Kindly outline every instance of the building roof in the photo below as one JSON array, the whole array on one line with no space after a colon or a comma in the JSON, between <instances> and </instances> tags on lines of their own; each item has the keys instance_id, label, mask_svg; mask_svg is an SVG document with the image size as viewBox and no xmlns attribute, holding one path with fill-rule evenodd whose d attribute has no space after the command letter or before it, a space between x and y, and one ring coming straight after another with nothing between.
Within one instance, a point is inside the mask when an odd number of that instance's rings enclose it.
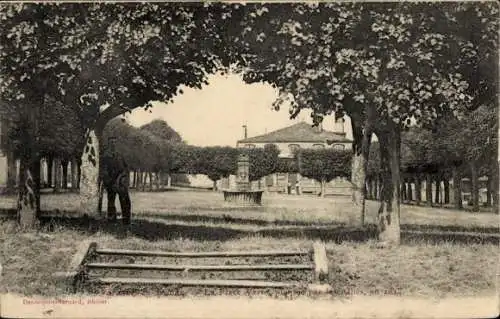
<instances>
[{"instance_id":1,"label":"building roof","mask_svg":"<svg viewBox=\"0 0 500 319\"><path fill-rule=\"evenodd\" d=\"M335 133L330 131L322 130L320 133L317 128L312 126L312 125L302 121L298 123L272 132L265 134L247 138L238 141L238 143L267 143L290 142L311 142L326 143L328 139L329 144L336 142L345 143L349 143L353 141L345 137L345 133Z\"/></svg>"}]
</instances>

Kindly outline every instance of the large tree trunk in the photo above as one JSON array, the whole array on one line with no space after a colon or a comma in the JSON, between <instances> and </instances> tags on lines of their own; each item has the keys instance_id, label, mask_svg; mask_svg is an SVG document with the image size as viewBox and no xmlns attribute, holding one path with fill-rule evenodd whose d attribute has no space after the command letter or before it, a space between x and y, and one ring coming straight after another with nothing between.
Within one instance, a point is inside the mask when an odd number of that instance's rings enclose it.
<instances>
[{"instance_id":1,"label":"large tree trunk","mask_svg":"<svg viewBox=\"0 0 500 319\"><path fill-rule=\"evenodd\" d=\"M39 160L23 157L20 161L20 172L19 191L17 205L17 218L20 225L24 228L30 228L35 226L39 216L40 198L39 188L40 184L40 167Z\"/></svg>"},{"instance_id":2,"label":"large tree trunk","mask_svg":"<svg viewBox=\"0 0 500 319\"><path fill-rule=\"evenodd\" d=\"M21 139L21 143L23 147L23 151L20 157L20 168L17 207L17 220L21 227L26 228L31 228L35 226L38 220L40 209L40 159L38 149L39 143L38 130L38 120L39 106L44 104L43 94L40 98L34 96L31 100L40 102L40 104L26 104L23 116L25 121L30 126L22 132Z\"/></svg>"},{"instance_id":3,"label":"large tree trunk","mask_svg":"<svg viewBox=\"0 0 500 319\"><path fill-rule=\"evenodd\" d=\"M354 142L353 143L353 155L351 176L351 180L353 188L352 193L352 199L356 212L360 217L360 224L364 225L365 221L365 217L366 177L367 166L370 146L373 130L375 111L373 106L368 106L365 108L366 112L365 120L361 124L361 120L355 116L351 117L351 124L353 131Z\"/></svg>"},{"instance_id":4,"label":"large tree trunk","mask_svg":"<svg viewBox=\"0 0 500 319\"><path fill-rule=\"evenodd\" d=\"M386 193L385 200L381 202L378 217L378 233L379 241L387 245L400 245L400 193L401 189L400 156L400 130L396 127L390 124L388 134L379 138L381 145L381 151L385 154L381 158L382 163L389 164L390 172L390 184L387 178L384 187L388 189Z\"/></svg>"},{"instance_id":5,"label":"large tree trunk","mask_svg":"<svg viewBox=\"0 0 500 319\"><path fill-rule=\"evenodd\" d=\"M172 182L171 174L168 174L167 177L167 188L170 188L171 186L171 180Z\"/></svg>"},{"instance_id":6,"label":"large tree trunk","mask_svg":"<svg viewBox=\"0 0 500 319\"><path fill-rule=\"evenodd\" d=\"M462 196L462 187L461 182L462 176L460 171L455 165L453 168L452 174L453 184L454 196L454 200L455 208L459 209L463 209Z\"/></svg>"},{"instance_id":7,"label":"large tree trunk","mask_svg":"<svg viewBox=\"0 0 500 319\"><path fill-rule=\"evenodd\" d=\"M86 215L98 218L102 217L98 210L99 204L99 159L99 137L94 129L88 131L86 140L86 144L81 159L80 194L79 192L80 200L80 213Z\"/></svg>"},{"instance_id":8,"label":"large tree trunk","mask_svg":"<svg viewBox=\"0 0 500 319\"><path fill-rule=\"evenodd\" d=\"M475 161L471 161L470 164L471 176L471 180L472 190L471 190L473 209L474 213L479 211L479 192L477 164L476 165Z\"/></svg>"},{"instance_id":9,"label":"large tree trunk","mask_svg":"<svg viewBox=\"0 0 500 319\"><path fill-rule=\"evenodd\" d=\"M217 181L215 180L213 180L212 190L215 192L216 190L217 192Z\"/></svg>"},{"instance_id":10,"label":"large tree trunk","mask_svg":"<svg viewBox=\"0 0 500 319\"><path fill-rule=\"evenodd\" d=\"M320 191L320 197L325 197L326 184L325 180L321 180L323 181L320 181L321 190Z\"/></svg>"}]
</instances>

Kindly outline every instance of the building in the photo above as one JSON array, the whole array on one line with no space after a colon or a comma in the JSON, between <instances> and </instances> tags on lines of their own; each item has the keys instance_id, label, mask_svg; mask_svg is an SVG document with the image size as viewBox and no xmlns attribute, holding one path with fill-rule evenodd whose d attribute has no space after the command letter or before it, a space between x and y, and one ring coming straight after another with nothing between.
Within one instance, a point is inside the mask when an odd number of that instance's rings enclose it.
<instances>
[{"instance_id":1,"label":"building","mask_svg":"<svg viewBox=\"0 0 500 319\"><path fill-rule=\"evenodd\" d=\"M334 131L323 130L322 126L315 127L305 122L300 122L284 128L261 135L250 137L237 141L237 148L263 148L265 145L272 144L276 145L280 152L280 157L285 158L291 158L294 151L298 149L330 148L339 149L352 149L352 140L348 139L344 130L344 120L340 119L335 122ZM298 174L276 173L268 176L259 181L253 183L252 188L257 189L263 189L273 192L288 192L288 186L291 185L291 192L295 193L297 182L299 186L299 193L318 193L320 190L320 185L317 181L303 177ZM335 192L350 193L350 183L340 178L333 181L327 185L327 193ZM234 176L221 182L221 188L231 188L234 184Z\"/></svg>"}]
</instances>

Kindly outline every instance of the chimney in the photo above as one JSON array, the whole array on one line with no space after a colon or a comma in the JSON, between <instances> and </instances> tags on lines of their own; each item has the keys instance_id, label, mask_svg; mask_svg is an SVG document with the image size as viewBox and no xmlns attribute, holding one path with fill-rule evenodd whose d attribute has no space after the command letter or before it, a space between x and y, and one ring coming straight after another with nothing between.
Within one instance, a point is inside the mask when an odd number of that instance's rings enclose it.
<instances>
[{"instance_id":1,"label":"chimney","mask_svg":"<svg viewBox=\"0 0 500 319\"><path fill-rule=\"evenodd\" d=\"M247 125L243 125L242 127L244 128L244 139L248 138L247 137Z\"/></svg>"}]
</instances>

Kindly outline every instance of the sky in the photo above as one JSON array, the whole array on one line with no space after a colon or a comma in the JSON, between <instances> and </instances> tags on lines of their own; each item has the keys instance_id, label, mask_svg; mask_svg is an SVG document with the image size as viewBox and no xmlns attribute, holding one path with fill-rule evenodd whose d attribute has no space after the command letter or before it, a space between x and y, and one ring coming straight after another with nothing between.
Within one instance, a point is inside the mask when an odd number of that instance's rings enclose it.
<instances>
[{"instance_id":1,"label":"sky","mask_svg":"<svg viewBox=\"0 0 500 319\"><path fill-rule=\"evenodd\" d=\"M272 110L272 103L278 96L278 91L266 83L246 84L237 73L226 75L209 75L209 84L201 89L182 88L184 93L173 99L172 103L154 102L152 109L146 111L142 108L135 109L132 113L126 115L127 121L132 125L137 127L156 119L165 120L171 127L177 131L188 144L199 146L236 146L237 140L242 139L244 132L242 126L247 124L248 137L259 135L304 121L312 123L309 110L303 110L295 120L289 119L288 106L284 106L278 111ZM323 124L324 129L333 131L334 118L331 116L324 119ZM349 119L345 118L344 129L348 138L352 138Z\"/></svg>"}]
</instances>

